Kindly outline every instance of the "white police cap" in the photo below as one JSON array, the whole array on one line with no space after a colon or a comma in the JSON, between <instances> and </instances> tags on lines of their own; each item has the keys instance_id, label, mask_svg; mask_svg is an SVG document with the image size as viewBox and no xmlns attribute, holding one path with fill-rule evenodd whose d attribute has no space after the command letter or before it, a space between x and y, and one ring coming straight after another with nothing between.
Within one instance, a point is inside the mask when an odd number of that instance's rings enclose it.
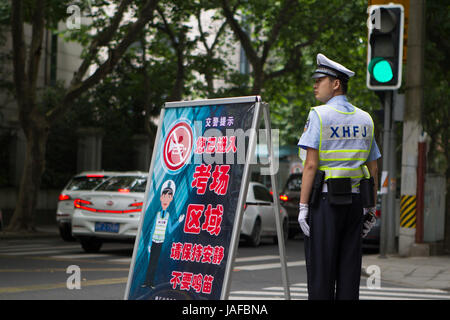
<instances>
[{"instance_id":1,"label":"white police cap","mask_svg":"<svg viewBox=\"0 0 450 320\"><path fill-rule=\"evenodd\" d=\"M161 188L161 195L164 193L162 192L168 189L172 191L172 195L174 196L175 194L176 186L174 181L172 180L168 180L164 182Z\"/></svg>"},{"instance_id":2,"label":"white police cap","mask_svg":"<svg viewBox=\"0 0 450 320\"><path fill-rule=\"evenodd\" d=\"M350 77L354 76L356 73L348 69L342 65L328 58L320 52L317 56L317 68L313 74L312 78L318 78L326 76L332 76L341 80L348 81Z\"/></svg>"}]
</instances>

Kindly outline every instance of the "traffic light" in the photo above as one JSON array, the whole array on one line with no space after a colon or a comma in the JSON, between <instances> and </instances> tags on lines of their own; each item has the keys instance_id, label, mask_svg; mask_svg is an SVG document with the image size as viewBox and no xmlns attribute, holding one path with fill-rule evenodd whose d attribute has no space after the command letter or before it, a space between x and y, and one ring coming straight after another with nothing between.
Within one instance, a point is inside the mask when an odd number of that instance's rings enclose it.
<instances>
[{"instance_id":1,"label":"traffic light","mask_svg":"<svg viewBox=\"0 0 450 320\"><path fill-rule=\"evenodd\" d=\"M367 72L367 88L374 90L394 90L400 88L402 77L403 37L404 27L404 10L402 5L396 4L388 5L374 5L369 7L368 34L368 49Z\"/></svg>"}]
</instances>

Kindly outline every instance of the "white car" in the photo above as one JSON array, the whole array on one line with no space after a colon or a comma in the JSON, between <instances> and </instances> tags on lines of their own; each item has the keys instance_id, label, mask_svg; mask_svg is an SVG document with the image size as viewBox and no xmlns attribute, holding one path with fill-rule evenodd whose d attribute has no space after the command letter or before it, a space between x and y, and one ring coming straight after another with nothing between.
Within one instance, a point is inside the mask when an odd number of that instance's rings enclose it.
<instances>
[{"instance_id":1,"label":"white car","mask_svg":"<svg viewBox=\"0 0 450 320\"><path fill-rule=\"evenodd\" d=\"M103 182L112 175L116 174L115 172L97 171L85 171L74 176L68 183L60 193L57 206L56 219L61 238L66 241L71 241L75 239L72 236L71 225L72 217L74 210L74 200L81 194L93 189Z\"/></svg>"},{"instance_id":2,"label":"white car","mask_svg":"<svg viewBox=\"0 0 450 320\"><path fill-rule=\"evenodd\" d=\"M241 228L241 237L243 236L251 246L259 246L262 237L273 237L274 242L277 242L277 233L274 209L273 197L267 187L260 183L254 182L250 182L249 184L244 213ZM284 240L287 241L288 231L288 216L285 208L280 205L280 212L283 230Z\"/></svg>"},{"instance_id":3,"label":"white car","mask_svg":"<svg viewBox=\"0 0 450 320\"><path fill-rule=\"evenodd\" d=\"M72 219L72 235L80 241L81 245L85 251L90 253L99 251L104 241L113 239L120 240L133 240L137 235L141 213L143 205L148 174L140 172L136 172L132 173L128 172L115 175L106 180L92 191L80 195L73 201L74 211Z\"/></svg>"}]
</instances>

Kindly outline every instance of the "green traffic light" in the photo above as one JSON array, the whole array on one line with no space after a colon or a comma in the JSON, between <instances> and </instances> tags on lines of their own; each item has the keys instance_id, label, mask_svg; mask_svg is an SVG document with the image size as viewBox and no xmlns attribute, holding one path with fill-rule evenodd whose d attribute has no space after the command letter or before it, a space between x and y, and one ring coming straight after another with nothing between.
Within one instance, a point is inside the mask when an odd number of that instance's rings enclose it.
<instances>
[{"instance_id":1,"label":"green traffic light","mask_svg":"<svg viewBox=\"0 0 450 320\"><path fill-rule=\"evenodd\" d=\"M392 80L393 78L393 71L390 62L383 58L379 57L374 57L370 62L368 68L370 73L376 81L382 83L386 83Z\"/></svg>"}]
</instances>

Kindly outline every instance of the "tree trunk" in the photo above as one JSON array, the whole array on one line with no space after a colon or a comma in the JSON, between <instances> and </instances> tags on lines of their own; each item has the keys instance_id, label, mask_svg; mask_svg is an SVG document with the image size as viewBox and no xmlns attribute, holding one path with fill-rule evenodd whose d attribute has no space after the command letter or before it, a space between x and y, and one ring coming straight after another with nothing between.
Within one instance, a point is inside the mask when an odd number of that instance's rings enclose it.
<instances>
[{"instance_id":1,"label":"tree trunk","mask_svg":"<svg viewBox=\"0 0 450 320\"><path fill-rule=\"evenodd\" d=\"M179 101L182 99L184 88L185 75L184 56L184 45L182 42L177 49L176 47L177 53L177 71L175 83L170 96L169 95L168 101Z\"/></svg>"},{"instance_id":2,"label":"tree trunk","mask_svg":"<svg viewBox=\"0 0 450 320\"><path fill-rule=\"evenodd\" d=\"M41 183L41 178L45 168L45 163L46 145L48 134L48 126L41 116L35 114L29 117L30 122L28 126L24 128L26 140L26 157L20 185L19 193L14 213L6 230L13 231L35 231L35 225L34 216L37 204L37 200Z\"/></svg>"},{"instance_id":3,"label":"tree trunk","mask_svg":"<svg viewBox=\"0 0 450 320\"><path fill-rule=\"evenodd\" d=\"M262 64L257 66L254 66L254 81L252 90L252 94L255 95L260 95L262 89L264 84L264 73Z\"/></svg>"}]
</instances>

